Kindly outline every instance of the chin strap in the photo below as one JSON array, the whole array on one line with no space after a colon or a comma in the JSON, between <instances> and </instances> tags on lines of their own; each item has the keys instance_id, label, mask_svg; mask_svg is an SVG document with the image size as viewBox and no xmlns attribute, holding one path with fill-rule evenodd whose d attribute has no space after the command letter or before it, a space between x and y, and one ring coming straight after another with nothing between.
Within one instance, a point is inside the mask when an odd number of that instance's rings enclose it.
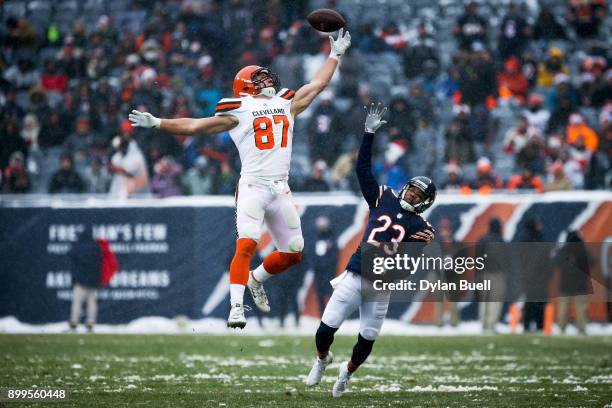
<instances>
[{"instance_id":1,"label":"chin strap","mask_svg":"<svg viewBox=\"0 0 612 408\"><path fill-rule=\"evenodd\" d=\"M402 198L401 200L400 198L400 205L404 210L415 213L416 212L414 206L409 203Z\"/></svg>"},{"instance_id":2,"label":"chin strap","mask_svg":"<svg viewBox=\"0 0 612 408\"><path fill-rule=\"evenodd\" d=\"M403 198L407 189L408 189L408 185L406 185L400 190L399 194L400 200L399 198L400 204L400 205L404 210L409 211L414 213L416 212L415 207L408 202Z\"/></svg>"},{"instance_id":3,"label":"chin strap","mask_svg":"<svg viewBox=\"0 0 612 408\"><path fill-rule=\"evenodd\" d=\"M260 93L261 94L268 97L272 97L276 95L276 89L273 87L266 87L262 89Z\"/></svg>"}]
</instances>

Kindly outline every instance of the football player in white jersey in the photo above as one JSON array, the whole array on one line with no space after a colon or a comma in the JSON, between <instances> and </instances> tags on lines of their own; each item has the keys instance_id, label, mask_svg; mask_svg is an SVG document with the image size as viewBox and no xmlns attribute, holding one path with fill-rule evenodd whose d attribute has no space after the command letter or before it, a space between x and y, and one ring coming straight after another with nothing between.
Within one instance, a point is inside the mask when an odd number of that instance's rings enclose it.
<instances>
[{"instance_id":1,"label":"football player in white jersey","mask_svg":"<svg viewBox=\"0 0 612 408\"><path fill-rule=\"evenodd\" d=\"M330 81L342 56L351 44L350 34L340 29L337 40L330 36L331 50L330 56L317 72L311 81L297 90L281 89L278 77L267 68L256 66L247 66L237 73L233 83L234 97L220 100L217 105L215 116L206 118L159 119L147 112L132 111L129 118L133 125L148 128L154 127L176 134L214 134L228 130L238 150L242 166L240 179L236 191L236 219L238 235L235 253L230 266L230 298L231 308L227 324L231 328L244 328L246 324L243 303L244 289L248 286L257 307L264 312L269 312L270 308L262 283L271 277L300 262L304 245L299 216L293 203L288 183L293 133L294 117L304 111L319 93L323 91ZM260 266L250 272L250 264L265 221L277 250L268 255Z\"/></svg>"}]
</instances>

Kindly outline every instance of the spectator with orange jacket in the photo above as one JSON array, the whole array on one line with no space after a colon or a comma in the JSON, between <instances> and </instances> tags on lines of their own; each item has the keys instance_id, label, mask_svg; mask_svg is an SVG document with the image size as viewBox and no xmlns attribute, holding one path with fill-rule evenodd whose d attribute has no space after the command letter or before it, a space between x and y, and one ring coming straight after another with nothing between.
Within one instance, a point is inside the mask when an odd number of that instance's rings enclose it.
<instances>
[{"instance_id":1,"label":"spectator with orange jacket","mask_svg":"<svg viewBox=\"0 0 612 408\"><path fill-rule=\"evenodd\" d=\"M587 125L581 115L577 113L574 113L570 115L568 127L566 129L566 142L571 146L578 144L581 139L588 151L593 152L598 151L599 142L599 138L596 132Z\"/></svg>"}]
</instances>

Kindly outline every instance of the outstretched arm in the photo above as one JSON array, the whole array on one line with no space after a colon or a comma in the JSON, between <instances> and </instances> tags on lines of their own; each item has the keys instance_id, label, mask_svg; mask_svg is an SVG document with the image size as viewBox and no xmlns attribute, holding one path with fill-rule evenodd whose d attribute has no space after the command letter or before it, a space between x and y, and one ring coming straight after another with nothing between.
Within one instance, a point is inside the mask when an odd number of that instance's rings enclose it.
<instances>
[{"instance_id":1,"label":"outstretched arm","mask_svg":"<svg viewBox=\"0 0 612 408\"><path fill-rule=\"evenodd\" d=\"M370 208L374 208L379 195L379 186L372 172L371 161L373 138L376 130L387 122L381 119L387 108L383 109L380 103L376 107L373 103L368 110L365 106L366 113L365 131L359 151L356 166L357 175L361 190L364 197Z\"/></svg>"},{"instance_id":2,"label":"outstretched arm","mask_svg":"<svg viewBox=\"0 0 612 408\"><path fill-rule=\"evenodd\" d=\"M163 119L157 118L149 113L134 110L129 115L129 119L132 123L132 127L158 128L174 134L192 135L200 133L207 134L213 134L229 130L237 126L239 122L237 118L231 115L215 116L204 118L189 118Z\"/></svg>"},{"instance_id":3,"label":"outstretched arm","mask_svg":"<svg viewBox=\"0 0 612 408\"><path fill-rule=\"evenodd\" d=\"M291 113L295 116L307 109L317 95L323 91L329 83L337 67L341 57L351 44L351 39L349 31L345 33L341 28L335 41L331 35L329 37L332 49L329 57L317 72L311 81L297 90L291 104Z\"/></svg>"}]
</instances>

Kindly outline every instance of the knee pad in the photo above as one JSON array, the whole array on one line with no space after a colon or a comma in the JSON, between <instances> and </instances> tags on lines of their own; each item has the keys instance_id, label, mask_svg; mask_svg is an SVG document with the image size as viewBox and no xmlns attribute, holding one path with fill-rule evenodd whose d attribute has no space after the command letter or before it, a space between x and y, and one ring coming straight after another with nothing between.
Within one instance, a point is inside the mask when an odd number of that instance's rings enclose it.
<instances>
[{"instance_id":1,"label":"knee pad","mask_svg":"<svg viewBox=\"0 0 612 408\"><path fill-rule=\"evenodd\" d=\"M297 253L302 252L302 251L304 247L304 240L302 235L297 236L291 237L289 241L288 246L289 251Z\"/></svg>"},{"instance_id":2,"label":"knee pad","mask_svg":"<svg viewBox=\"0 0 612 408\"><path fill-rule=\"evenodd\" d=\"M367 327L360 331L360 336L369 341L374 341L377 337L379 333L379 329L371 328Z\"/></svg>"},{"instance_id":3,"label":"knee pad","mask_svg":"<svg viewBox=\"0 0 612 408\"><path fill-rule=\"evenodd\" d=\"M255 252L257 247L257 243L255 240L247 238L241 238L237 240L236 247L235 255L241 257L248 257L249 259L253 256Z\"/></svg>"}]
</instances>

